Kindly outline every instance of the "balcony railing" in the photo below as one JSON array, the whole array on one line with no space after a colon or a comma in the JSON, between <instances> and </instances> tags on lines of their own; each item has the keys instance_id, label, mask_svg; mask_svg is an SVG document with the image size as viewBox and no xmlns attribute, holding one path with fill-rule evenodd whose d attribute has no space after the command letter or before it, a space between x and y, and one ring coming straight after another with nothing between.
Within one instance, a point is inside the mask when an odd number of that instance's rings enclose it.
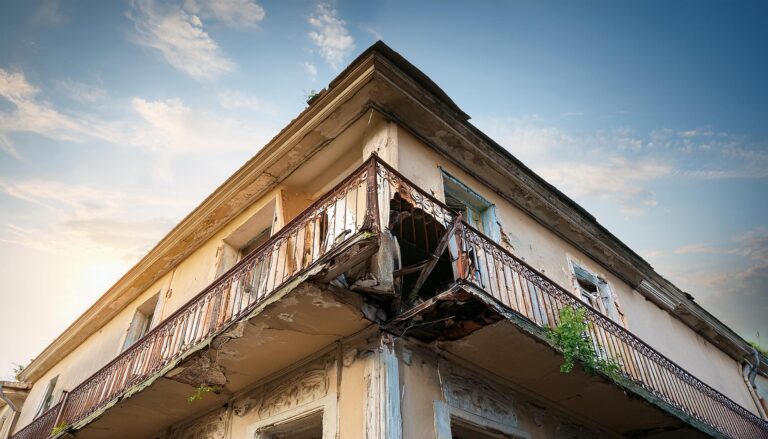
<instances>
[{"instance_id":1,"label":"balcony railing","mask_svg":"<svg viewBox=\"0 0 768 439\"><path fill-rule=\"evenodd\" d=\"M375 183L367 178L374 175L375 162L371 160L346 178L334 188L311 205L266 242L247 256L177 311L172 314L112 361L65 395L60 403L14 435L13 439L40 439L50 437L55 425L68 426L75 425L137 385L160 373L184 354L222 332L230 324L244 316L285 284L320 261L328 254L365 230L376 231L375 207L377 203L368 191L375 190Z\"/></svg>"},{"instance_id":2,"label":"balcony railing","mask_svg":"<svg viewBox=\"0 0 768 439\"><path fill-rule=\"evenodd\" d=\"M379 232L380 225L429 254L437 247L446 230L450 230L458 214L374 156L334 188L311 205L266 242L112 361L65 395L60 402L14 435L13 439L43 439L51 436L54 427L75 425L138 385L159 374L192 349L202 345L253 310L284 285L310 269L351 239L366 231ZM592 337L600 347L601 354L620 362L623 376L675 407L726 435L736 438L765 438L768 434L768 424L694 377L630 333L530 267L463 221L454 230L449 247L453 259L455 281L471 283L507 307L543 327L552 327L559 322L559 310L566 306L586 309ZM414 222L415 212L425 221Z\"/></svg>"},{"instance_id":3,"label":"balcony railing","mask_svg":"<svg viewBox=\"0 0 768 439\"><path fill-rule=\"evenodd\" d=\"M597 347L596 352L604 360L614 360L620 367L622 377L635 383L669 404L729 437L738 438L768 438L768 422L764 421L698 379L610 319L528 265L495 242L462 220L454 232L449 248L456 280L469 283L480 289L507 307L543 328L554 328L560 323L560 310L566 307L584 310L588 325L589 336ZM409 181L383 162L378 168L379 190L397 194L410 205L410 210L424 212L434 217L433 225L447 229L456 216L447 206ZM389 218L389 226L399 226L398 230L412 238L430 236L428 223L423 222L424 231L418 232L394 223L404 215L397 215L397 219ZM434 248L436 242L427 240L427 249Z\"/></svg>"}]
</instances>

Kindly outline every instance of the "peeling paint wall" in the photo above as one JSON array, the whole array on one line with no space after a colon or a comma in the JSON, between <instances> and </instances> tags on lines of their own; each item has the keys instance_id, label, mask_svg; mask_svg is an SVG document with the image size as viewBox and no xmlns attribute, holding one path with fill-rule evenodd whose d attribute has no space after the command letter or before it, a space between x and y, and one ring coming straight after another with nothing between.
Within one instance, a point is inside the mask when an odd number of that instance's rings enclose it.
<instances>
[{"instance_id":1,"label":"peeling paint wall","mask_svg":"<svg viewBox=\"0 0 768 439\"><path fill-rule=\"evenodd\" d=\"M54 395L54 402L59 400L62 390L71 390L119 354L127 331L136 308L159 291L159 305L157 309L163 319L184 305L215 279L215 265L218 251L224 239L266 205L278 199L276 228L280 228L308 206L313 200L322 195L362 163L362 139L365 131L361 128L349 132L309 159L282 183L257 200L217 232L173 269L158 280L109 322L81 343L77 348L49 370L34 383L16 426L16 432L31 422L49 379L59 376ZM155 316L155 324L162 320Z\"/></svg>"},{"instance_id":2,"label":"peeling paint wall","mask_svg":"<svg viewBox=\"0 0 768 439\"><path fill-rule=\"evenodd\" d=\"M441 174L441 167L497 206L496 213L503 232L501 243L532 266L569 291L575 292L568 261L570 257L606 280L618 296L630 331L693 374L747 409L756 413L756 408L741 377L740 365L729 356L698 335L683 323L651 302L568 243L535 221L528 215L501 197L490 188L485 186L405 130L398 130L398 170L422 188L430 192L439 199L444 200L443 185Z\"/></svg>"},{"instance_id":3,"label":"peeling paint wall","mask_svg":"<svg viewBox=\"0 0 768 439\"><path fill-rule=\"evenodd\" d=\"M451 423L467 424L491 432L503 432L511 437L531 439L544 438L600 438L613 436L562 413L555 408L521 394L483 372L469 370L438 356L433 352L403 340L394 341L386 334L377 334L368 339L346 343L301 366L283 372L234 397L221 407L171 426L155 437L159 439L225 439L266 437L259 435L279 425L283 431L290 431L291 426L312 415L321 416L323 437L342 439L420 438L451 439ZM391 357L394 366L385 368L398 373L388 379L379 366L386 362Z\"/></svg>"}]
</instances>

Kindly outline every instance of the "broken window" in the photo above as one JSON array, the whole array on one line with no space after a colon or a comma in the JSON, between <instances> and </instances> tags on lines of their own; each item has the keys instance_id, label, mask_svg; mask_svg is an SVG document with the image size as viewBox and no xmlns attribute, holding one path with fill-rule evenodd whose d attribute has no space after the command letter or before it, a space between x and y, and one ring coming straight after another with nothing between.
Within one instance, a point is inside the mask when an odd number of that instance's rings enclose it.
<instances>
[{"instance_id":1,"label":"broken window","mask_svg":"<svg viewBox=\"0 0 768 439\"><path fill-rule=\"evenodd\" d=\"M47 385L41 401L35 414L35 418L36 418L43 414L48 410L49 410L53 403L53 396L56 385L58 379L58 375L49 380Z\"/></svg>"},{"instance_id":2,"label":"broken window","mask_svg":"<svg viewBox=\"0 0 768 439\"><path fill-rule=\"evenodd\" d=\"M322 412L318 412L298 419L291 420L276 423L256 431L256 439L323 439L323 433Z\"/></svg>"},{"instance_id":3,"label":"broken window","mask_svg":"<svg viewBox=\"0 0 768 439\"><path fill-rule=\"evenodd\" d=\"M150 331L150 329L154 326L155 314L159 300L159 293L150 298L137 308L135 312L125 338L122 349L123 351L135 343Z\"/></svg>"},{"instance_id":4,"label":"broken window","mask_svg":"<svg viewBox=\"0 0 768 439\"><path fill-rule=\"evenodd\" d=\"M465 221L484 234L498 241L498 226L495 216L495 206L486 199L452 176L443 171L443 177L445 200L447 206L452 209L461 213Z\"/></svg>"},{"instance_id":5,"label":"broken window","mask_svg":"<svg viewBox=\"0 0 768 439\"><path fill-rule=\"evenodd\" d=\"M602 278L576 263L572 263L572 270L579 298L614 321L623 323L623 314L619 305L617 298L609 284Z\"/></svg>"}]
</instances>

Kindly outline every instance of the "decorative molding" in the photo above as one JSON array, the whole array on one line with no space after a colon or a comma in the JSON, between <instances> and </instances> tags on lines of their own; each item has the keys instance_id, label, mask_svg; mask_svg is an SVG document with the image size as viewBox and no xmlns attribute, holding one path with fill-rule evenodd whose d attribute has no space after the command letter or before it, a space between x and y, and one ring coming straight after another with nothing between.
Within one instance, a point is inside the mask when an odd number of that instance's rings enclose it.
<instances>
[{"instance_id":1,"label":"decorative molding","mask_svg":"<svg viewBox=\"0 0 768 439\"><path fill-rule=\"evenodd\" d=\"M170 435L169 439L224 439L227 427L227 410L219 410L202 417L192 423L185 426L175 431Z\"/></svg>"},{"instance_id":2,"label":"decorative molding","mask_svg":"<svg viewBox=\"0 0 768 439\"><path fill-rule=\"evenodd\" d=\"M643 279L637 289L639 291L643 294L652 298L658 303L664 306L668 311L672 311L680 303L673 300L670 294L662 292L647 280Z\"/></svg>"},{"instance_id":3,"label":"decorative molding","mask_svg":"<svg viewBox=\"0 0 768 439\"><path fill-rule=\"evenodd\" d=\"M501 390L497 384L493 384L477 376L466 374L461 374L450 370L443 387L445 402L451 406L506 425L517 426L518 420L514 398L510 396L511 392Z\"/></svg>"},{"instance_id":4,"label":"decorative molding","mask_svg":"<svg viewBox=\"0 0 768 439\"><path fill-rule=\"evenodd\" d=\"M279 381L262 386L252 391L242 399L234 403L234 414L242 418L255 410L261 419L273 416L279 413L322 398L328 393L329 383L328 373L324 366L302 371Z\"/></svg>"},{"instance_id":5,"label":"decorative molding","mask_svg":"<svg viewBox=\"0 0 768 439\"><path fill-rule=\"evenodd\" d=\"M502 434L506 437L517 439L531 439L531 434L514 426L485 418L476 414L451 406L443 401L434 401L434 417L435 439L450 439L454 438L452 431L452 423L456 421L468 426L472 426L476 428L480 431L486 431L494 433L492 437L497 437L498 432Z\"/></svg>"}]
</instances>

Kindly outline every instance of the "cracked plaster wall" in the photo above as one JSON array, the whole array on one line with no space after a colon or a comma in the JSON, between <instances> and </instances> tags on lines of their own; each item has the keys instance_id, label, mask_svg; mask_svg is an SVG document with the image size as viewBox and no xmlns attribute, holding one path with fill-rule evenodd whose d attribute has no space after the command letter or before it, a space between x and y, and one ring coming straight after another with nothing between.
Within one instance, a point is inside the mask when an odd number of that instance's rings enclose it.
<instances>
[{"instance_id":1,"label":"cracked plaster wall","mask_svg":"<svg viewBox=\"0 0 768 439\"><path fill-rule=\"evenodd\" d=\"M693 374L750 411L756 412L756 408L741 377L740 365L729 356L701 337L680 321L656 305L564 240L534 220L526 213L477 180L405 130L401 128L398 132L398 170L416 184L439 199L444 200L443 185L440 168L444 169L495 205L497 217L503 232L501 244L517 256L569 291L575 292L569 266L568 257L578 262L586 268L606 279L618 296L630 331Z\"/></svg>"}]
</instances>

